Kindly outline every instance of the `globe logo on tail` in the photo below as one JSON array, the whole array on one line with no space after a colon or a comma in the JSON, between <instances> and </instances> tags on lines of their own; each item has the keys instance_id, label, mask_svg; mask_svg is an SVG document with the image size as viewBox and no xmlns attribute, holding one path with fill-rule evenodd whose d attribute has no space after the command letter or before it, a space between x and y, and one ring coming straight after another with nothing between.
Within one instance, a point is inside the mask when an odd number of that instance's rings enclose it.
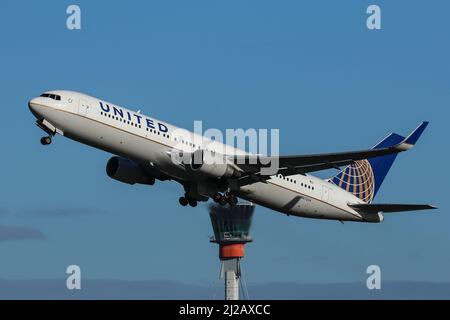
<instances>
[{"instance_id":1,"label":"globe logo on tail","mask_svg":"<svg viewBox=\"0 0 450 320\"><path fill-rule=\"evenodd\" d=\"M371 203L374 197L375 189L375 182L373 170L368 160L359 160L354 163L350 165L345 168L338 174L334 177L330 179L330 182L349 192L353 193L356 196L367 203Z\"/></svg>"}]
</instances>

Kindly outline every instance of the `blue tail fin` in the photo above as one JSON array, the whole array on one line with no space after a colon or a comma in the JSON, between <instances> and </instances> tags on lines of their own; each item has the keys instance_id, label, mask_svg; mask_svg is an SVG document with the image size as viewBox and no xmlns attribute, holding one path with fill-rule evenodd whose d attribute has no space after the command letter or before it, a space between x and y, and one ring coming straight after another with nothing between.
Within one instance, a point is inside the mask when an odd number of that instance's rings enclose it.
<instances>
[{"instance_id":1,"label":"blue tail fin","mask_svg":"<svg viewBox=\"0 0 450 320\"><path fill-rule=\"evenodd\" d=\"M396 158L397 154L391 154L364 160L359 160L352 164L346 167L335 176L329 179L330 182L351 193L368 203L372 202L393 163ZM405 137L392 133L372 148L375 149L390 147L398 144L403 141L404 141Z\"/></svg>"}]
</instances>

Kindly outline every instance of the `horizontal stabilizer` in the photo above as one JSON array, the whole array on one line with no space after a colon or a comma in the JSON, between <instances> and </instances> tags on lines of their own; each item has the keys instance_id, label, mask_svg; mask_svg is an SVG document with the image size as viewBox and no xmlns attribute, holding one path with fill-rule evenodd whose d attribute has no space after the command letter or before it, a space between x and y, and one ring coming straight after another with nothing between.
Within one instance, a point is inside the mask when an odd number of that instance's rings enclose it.
<instances>
[{"instance_id":1,"label":"horizontal stabilizer","mask_svg":"<svg viewBox=\"0 0 450 320\"><path fill-rule=\"evenodd\" d=\"M423 210L432 209L437 209L437 207L431 205L425 204L369 204L364 203L360 204L348 204L348 206L352 208L361 213L371 214L384 213L398 212L411 211Z\"/></svg>"}]
</instances>

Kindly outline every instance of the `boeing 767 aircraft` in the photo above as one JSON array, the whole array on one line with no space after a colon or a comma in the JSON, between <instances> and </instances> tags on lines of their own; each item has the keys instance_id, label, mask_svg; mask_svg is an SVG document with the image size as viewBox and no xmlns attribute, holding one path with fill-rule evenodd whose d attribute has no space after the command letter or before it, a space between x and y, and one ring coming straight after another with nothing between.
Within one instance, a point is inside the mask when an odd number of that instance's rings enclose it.
<instances>
[{"instance_id":1,"label":"boeing 767 aircraft","mask_svg":"<svg viewBox=\"0 0 450 320\"><path fill-rule=\"evenodd\" d=\"M207 201L211 198L222 205L236 205L238 197L286 214L303 217L344 221L383 222L383 213L429 209L436 208L425 204L374 204L374 199L397 154L413 147L429 123L424 121L407 137L392 133L371 149L347 152L273 157L251 154L195 134L167 123L87 95L71 91L58 90L46 92L28 102L30 110L37 119L37 125L48 134L40 140L43 145L50 144L54 135L58 134L88 145L114 154L105 167L108 176L124 183L153 185L156 180L175 180L184 187L185 193L179 200L181 205L195 207L199 201ZM309 173L334 168L341 170L337 175L325 180L310 175ZM268 163L277 163L275 173L266 174L264 169ZM174 154L191 161L174 161Z\"/></svg>"}]
</instances>

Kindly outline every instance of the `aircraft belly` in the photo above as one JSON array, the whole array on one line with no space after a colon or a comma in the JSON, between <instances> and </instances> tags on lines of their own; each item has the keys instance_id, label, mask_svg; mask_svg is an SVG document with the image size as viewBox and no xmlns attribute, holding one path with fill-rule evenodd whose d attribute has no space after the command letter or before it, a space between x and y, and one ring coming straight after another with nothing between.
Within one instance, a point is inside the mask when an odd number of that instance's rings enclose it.
<instances>
[{"instance_id":1,"label":"aircraft belly","mask_svg":"<svg viewBox=\"0 0 450 320\"><path fill-rule=\"evenodd\" d=\"M283 213L304 216L309 216L311 213L311 204L312 200L309 198L275 185L268 183L255 183L245 187L244 192L239 195L248 200L256 203L265 206Z\"/></svg>"},{"instance_id":2,"label":"aircraft belly","mask_svg":"<svg viewBox=\"0 0 450 320\"><path fill-rule=\"evenodd\" d=\"M244 192L239 193L239 196L247 200L283 213L295 216L322 219L330 219L347 221L352 220L359 221L359 218L345 211L330 204L317 199L271 183L264 183L258 182L245 187Z\"/></svg>"}]
</instances>

